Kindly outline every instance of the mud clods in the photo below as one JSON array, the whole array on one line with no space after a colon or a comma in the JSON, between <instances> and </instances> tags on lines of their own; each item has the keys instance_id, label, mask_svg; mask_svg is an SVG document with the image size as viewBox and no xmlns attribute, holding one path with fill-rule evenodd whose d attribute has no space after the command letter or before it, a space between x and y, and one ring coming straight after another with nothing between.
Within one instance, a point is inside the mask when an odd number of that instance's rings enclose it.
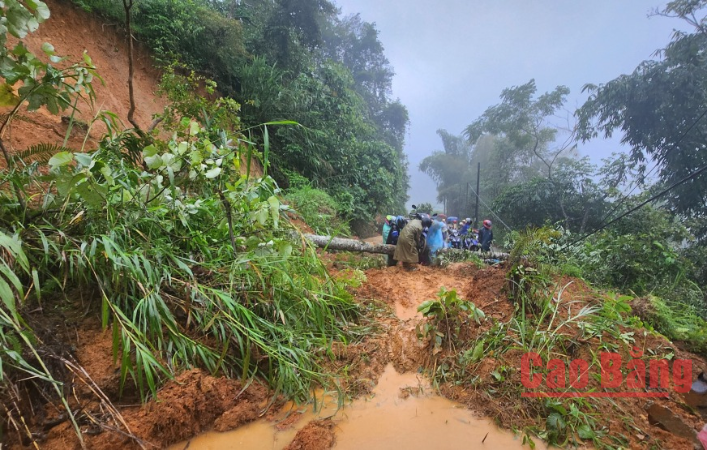
<instances>
[{"instance_id":1,"label":"mud clods","mask_svg":"<svg viewBox=\"0 0 707 450\"><path fill-rule=\"evenodd\" d=\"M171 444L185 440L211 429L218 431L229 431L258 418L270 397L267 389L259 384L252 384L245 389L239 381L207 375L202 370L194 369L181 374L158 391L157 398L138 408L133 407L122 411L122 415L130 432L148 447L165 448ZM104 450L119 448L137 449L140 445L133 439L124 434L102 429L103 433L93 436L85 436L89 449ZM71 442L71 428L62 430L62 434L49 441L50 448L78 448L78 442Z\"/></svg>"},{"instance_id":2,"label":"mud clods","mask_svg":"<svg viewBox=\"0 0 707 450\"><path fill-rule=\"evenodd\" d=\"M293 440L284 450L327 450L332 448L335 443L335 432L334 434L335 423L330 419L324 419L322 420L316 420L312 421L303 428L298 431Z\"/></svg>"}]
</instances>

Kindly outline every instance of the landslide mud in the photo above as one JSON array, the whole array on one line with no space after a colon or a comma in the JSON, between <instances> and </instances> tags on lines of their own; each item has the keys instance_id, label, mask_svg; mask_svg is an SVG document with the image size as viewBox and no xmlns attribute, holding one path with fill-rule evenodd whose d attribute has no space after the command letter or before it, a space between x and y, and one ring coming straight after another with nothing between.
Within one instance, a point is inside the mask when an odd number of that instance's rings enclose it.
<instances>
[{"instance_id":1,"label":"landslide mud","mask_svg":"<svg viewBox=\"0 0 707 450\"><path fill-rule=\"evenodd\" d=\"M476 448L521 448L522 439L509 431L499 430L489 418L506 430L537 426L538 401L521 398L519 372L522 351L510 350L501 355L487 354L472 369L476 384L441 382L439 392L431 387L421 371L436 367L427 342L418 338L416 327L424 320L416 309L423 301L436 298L440 288L455 289L461 297L474 302L491 320L479 324L471 323L460 332L464 340L457 343L459 349L490 327L493 321L509 322L515 311L504 290L506 269L499 267L477 267L470 263L459 263L446 268L423 268L411 273L395 267L365 270L366 280L355 292L356 298L371 314L372 332L359 342L332 344L333 357L325 362L327 369L338 375L340 386L353 400L341 407L335 393L317 393L317 411L310 405L276 405L265 411L273 394L260 385L243 386L240 382L211 376L199 370L186 371L160 388L157 398L142 406L130 384L118 402L119 370L113 363L110 331L103 332L95 321L76 321L76 329L66 334L74 336L75 356L101 390L114 401L127 425L123 428L106 416L103 406L91 399L85 387L75 387L86 411L103 423L102 428L83 421L81 425L89 449L140 448L137 442L126 437L126 431L135 435L146 448L190 449L303 449ZM626 435L625 420L631 417L641 429L629 436L632 448L648 448L648 442L660 442L663 448L690 449L691 443L649 423L642 399L618 399L612 402L595 402L593 413L608 433ZM600 305L601 297L577 279L558 279L558 317L565 319L585 306ZM40 442L41 449L71 449L80 448L68 421L50 428ZM703 360L681 351L659 336L647 334L639 338L644 346L658 352L674 352L677 357L694 359L694 374L707 368ZM700 420L679 407L680 400L675 396L660 402L677 413L690 427L701 428ZM591 342L574 349L577 357L590 358ZM434 358L458 356L445 350ZM507 375L502 383L495 378L500 371ZM571 337L572 328L559 330ZM26 448L16 442L7 448ZM535 445L542 448L540 439L534 438Z\"/></svg>"},{"instance_id":2,"label":"landslide mud","mask_svg":"<svg viewBox=\"0 0 707 450\"><path fill-rule=\"evenodd\" d=\"M342 409L337 409L335 397L324 398L323 408L315 412L310 406L294 426L297 431L292 439L293 429L280 431L277 426L265 420L259 421L228 433L209 433L171 447L168 450L182 450L188 445L189 450L260 450L265 448L275 450L325 450L329 449L352 450L428 449L455 450L462 448L517 449L524 448L521 440L510 432L498 429L490 420L477 417L471 410L437 395L424 377L412 372L399 374L392 365L388 365L370 395L359 398ZM539 443L536 448L547 448ZM285 408L280 414L287 413Z\"/></svg>"},{"instance_id":3,"label":"landslide mud","mask_svg":"<svg viewBox=\"0 0 707 450\"><path fill-rule=\"evenodd\" d=\"M478 270L473 264L454 264L445 269L420 266L418 270L411 272L404 269L400 265L383 269L370 269L366 271L367 283L356 293L360 297L368 297L377 299L390 305L399 319L405 321L415 318L420 318L417 311L417 307L426 300L436 300L440 289L443 285L448 291L454 289L461 294L470 280Z\"/></svg>"}]
</instances>

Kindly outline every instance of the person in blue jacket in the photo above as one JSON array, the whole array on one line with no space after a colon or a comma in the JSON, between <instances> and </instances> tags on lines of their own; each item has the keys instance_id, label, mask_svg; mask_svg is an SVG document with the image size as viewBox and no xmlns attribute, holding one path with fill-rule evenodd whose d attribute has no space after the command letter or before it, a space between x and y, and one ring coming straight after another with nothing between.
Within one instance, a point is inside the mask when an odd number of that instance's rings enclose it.
<instances>
[{"instance_id":1,"label":"person in blue jacket","mask_svg":"<svg viewBox=\"0 0 707 450\"><path fill-rule=\"evenodd\" d=\"M433 220L429 228L427 238L427 245L429 249L430 253L430 260L434 260L438 251L444 247L445 243L443 233L443 229L444 223L438 218L435 219L437 220Z\"/></svg>"},{"instance_id":2,"label":"person in blue jacket","mask_svg":"<svg viewBox=\"0 0 707 450\"><path fill-rule=\"evenodd\" d=\"M388 237L388 235L391 229L393 220L395 219L395 217L391 215L387 215L384 222L382 231L383 243L387 243Z\"/></svg>"},{"instance_id":3,"label":"person in blue jacket","mask_svg":"<svg viewBox=\"0 0 707 450\"><path fill-rule=\"evenodd\" d=\"M460 235L464 235L468 234L470 227L471 223L471 219L470 218L466 218L462 223L462 227L460 231Z\"/></svg>"}]
</instances>

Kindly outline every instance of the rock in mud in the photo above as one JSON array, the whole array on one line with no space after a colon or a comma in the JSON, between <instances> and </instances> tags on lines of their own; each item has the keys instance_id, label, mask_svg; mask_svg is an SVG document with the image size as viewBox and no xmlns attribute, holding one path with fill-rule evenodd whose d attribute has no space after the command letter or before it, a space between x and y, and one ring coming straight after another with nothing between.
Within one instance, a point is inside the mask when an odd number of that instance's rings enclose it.
<instances>
[{"instance_id":1,"label":"rock in mud","mask_svg":"<svg viewBox=\"0 0 707 450\"><path fill-rule=\"evenodd\" d=\"M649 403L645 409L648 414L649 422L652 424L660 426L674 435L688 439L699 445L697 433L692 427L685 423L681 417L668 408L656 403Z\"/></svg>"}]
</instances>

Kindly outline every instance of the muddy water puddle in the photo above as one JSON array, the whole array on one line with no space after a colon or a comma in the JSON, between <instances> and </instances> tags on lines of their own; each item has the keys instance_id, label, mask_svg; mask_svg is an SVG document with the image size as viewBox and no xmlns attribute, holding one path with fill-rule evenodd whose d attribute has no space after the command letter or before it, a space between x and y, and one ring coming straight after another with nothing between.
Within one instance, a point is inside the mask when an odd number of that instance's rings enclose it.
<instances>
[{"instance_id":1,"label":"muddy water puddle","mask_svg":"<svg viewBox=\"0 0 707 450\"><path fill-rule=\"evenodd\" d=\"M286 419L287 412L297 414L291 407L283 409L275 421L260 420L230 432L222 433L210 432L173 446L168 450L188 450L281 450L291 442L297 431L314 419L331 417L336 425L334 429L336 442L333 448L345 450L431 449L444 450L474 448L499 449L507 450L525 448L521 444L521 439L509 432L500 430L490 420L477 418L466 408L435 394L423 378L413 373L399 374L389 364L370 396L358 399L341 409L337 409L336 398L324 396L315 413L309 405L292 427L282 431L278 430L277 423ZM536 448L545 448L539 441Z\"/></svg>"}]
</instances>

